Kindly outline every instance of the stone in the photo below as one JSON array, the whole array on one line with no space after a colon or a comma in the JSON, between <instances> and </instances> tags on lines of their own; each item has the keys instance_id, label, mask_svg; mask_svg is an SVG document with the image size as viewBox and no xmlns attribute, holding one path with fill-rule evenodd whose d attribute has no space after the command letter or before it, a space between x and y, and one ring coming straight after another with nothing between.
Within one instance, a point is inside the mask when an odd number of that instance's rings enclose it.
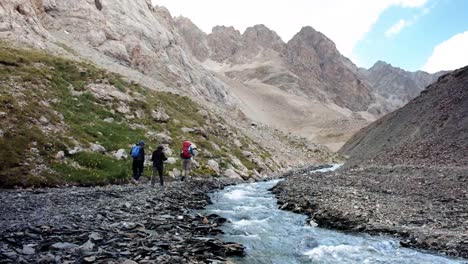
<instances>
[{"instance_id":1,"label":"stone","mask_svg":"<svg viewBox=\"0 0 468 264\"><path fill-rule=\"evenodd\" d=\"M93 152L104 154L105 154L106 150L104 147L98 144L91 144L90 146L90 150Z\"/></svg>"},{"instance_id":2,"label":"stone","mask_svg":"<svg viewBox=\"0 0 468 264\"><path fill-rule=\"evenodd\" d=\"M209 167L215 171L217 175L218 174L219 176L220 172L219 163L216 161L212 159L209 159L207 163Z\"/></svg>"},{"instance_id":3,"label":"stone","mask_svg":"<svg viewBox=\"0 0 468 264\"><path fill-rule=\"evenodd\" d=\"M155 135L156 138L160 144L171 144L173 140L171 137L163 133L159 133Z\"/></svg>"},{"instance_id":4,"label":"stone","mask_svg":"<svg viewBox=\"0 0 468 264\"><path fill-rule=\"evenodd\" d=\"M173 156L174 152L172 149L167 146L169 145L165 145L163 152L165 153L166 157L170 157Z\"/></svg>"},{"instance_id":5,"label":"stone","mask_svg":"<svg viewBox=\"0 0 468 264\"><path fill-rule=\"evenodd\" d=\"M243 146L241 142L237 139L234 139L234 142L233 142L235 146L238 146L236 147L241 148Z\"/></svg>"},{"instance_id":6,"label":"stone","mask_svg":"<svg viewBox=\"0 0 468 264\"><path fill-rule=\"evenodd\" d=\"M128 154L126 150L124 149L120 149L116 151L113 156L118 160L126 160L128 158Z\"/></svg>"},{"instance_id":7,"label":"stone","mask_svg":"<svg viewBox=\"0 0 468 264\"><path fill-rule=\"evenodd\" d=\"M61 160L65 158L65 152L63 151L59 151L55 156L55 157L57 160Z\"/></svg>"},{"instance_id":8,"label":"stone","mask_svg":"<svg viewBox=\"0 0 468 264\"><path fill-rule=\"evenodd\" d=\"M237 173L232 169L226 169L222 174L223 177L226 177L232 179L238 179L243 180L243 178Z\"/></svg>"},{"instance_id":9,"label":"stone","mask_svg":"<svg viewBox=\"0 0 468 264\"><path fill-rule=\"evenodd\" d=\"M70 155L74 155L83 151L84 150L80 147L77 147L73 148L74 149L68 151L69 156Z\"/></svg>"},{"instance_id":10,"label":"stone","mask_svg":"<svg viewBox=\"0 0 468 264\"><path fill-rule=\"evenodd\" d=\"M138 263L132 260L126 259L122 262L120 263L123 264L138 264Z\"/></svg>"},{"instance_id":11,"label":"stone","mask_svg":"<svg viewBox=\"0 0 468 264\"><path fill-rule=\"evenodd\" d=\"M177 161L177 159L173 157L168 157L167 161L165 161L169 164L175 164Z\"/></svg>"},{"instance_id":12,"label":"stone","mask_svg":"<svg viewBox=\"0 0 468 264\"><path fill-rule=\"evenodd\" d=\"M52 250L53 249L60 250L65 250L74 248L79 247L77 244L65 242L59 242L51 245Z\"/></svg>"},{"instance_id":13,"label":"stone","mask_svg":"<svg viewBox=\"0 0 468 264\"><path fill-rule=\"evenodd\" d=\"M22 253L26 255L31 255L35 254L35 249L32 247L28 245L23 245Z\"/></svg>"},{"instance_id":14,"label":"stone","mask_svg":"<svg viewBox=\"0 0 468 264\"><path fill-rule=\"evenodd\" d=\"M129 114L131 111L129 106L125 104L120 104L116 110L118 112L124 114Z\"/></svg>"},{"instance_id":15,"label":"stone","mask_svg":"<svg viewBox=\"0 0 468 264\"><path fill-rule=\"evenodd\" d=\"M90 263L94 263L96 260L96 256L88 256L90 257L86 257L85 256L84 261Z\"/></svg>"},{"instance_id":16,"label":"stone","mask_svg":"<svg viewBox=\"0 0 468 264\"><path fill-rule=\"evenodd\" d=\"M209 116L209 115L208 111L201 109L203 110L199 110L198 113L199 115L205 118L208 118Z\"/></svg>"},{"instance_id":17,"label":"stone","mask_svg":"<svg viewBox=\"0 0 468 264\"><path fill-rule=\"evenodd\" d=\"M114 118L112 117L107 117L109 118L105 118L103 121L107 123L113 123L114 122Z\"/></svg>"},{"instance_id":18,"label":"stone","mask_svg":"<svg viewBox=\"0 0 468 264\"><path fill-rule=\"evenodd\" d=\"M253 154L251 152L247 151L242 151L242 154L243 156L248 158L252 156Z\"/></svg>"},{"instance_id":19,"label":"stone","mask_svg":"<svg viewBox=\"0 0 468 264\"><path fill-rule=\"evenodd\" d=\"M45 125L49 123L49 121L46 117L42 116L41 116L39 120L41 124Z\"/></svg>"},{"instance_id":20,"label":"stone","mask_svg":"<svg viewBox=\"0 0 468 264\"><path fill-rule=\"evenodd\" d=\"M161 123L165 123L169 121L170 119L170 117L166 112L164 108L161 107L156 110L157 111L153 110L151 114L154 121Z\"/></svg>"},{"instance_id":21,"label":"stone","mask_svg":"<svg viewBox=\"0 0 468 264\"><path fill-rule=\"evenodd\" d=\"M183 133L192 133L196 130L192 128L182 127L181 129Z\"/></svg>"}]
</instances>

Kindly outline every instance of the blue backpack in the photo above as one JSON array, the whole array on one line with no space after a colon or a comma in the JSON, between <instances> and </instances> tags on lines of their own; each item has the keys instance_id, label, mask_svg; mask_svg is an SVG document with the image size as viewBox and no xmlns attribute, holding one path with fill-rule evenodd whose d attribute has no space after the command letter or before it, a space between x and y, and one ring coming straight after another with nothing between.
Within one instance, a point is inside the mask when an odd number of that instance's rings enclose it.
<instances>
[{"instance_id":1,"label":"blue backpack","mask_svg":"<svg viewBox=\"0 0 468 264\"><path fill-rule=\"evenodd\" d=\"M140 146L135 146L133 147L132 147L130 155L134 158L138 158L140 154Z\"/></svg>"}]
</instances>

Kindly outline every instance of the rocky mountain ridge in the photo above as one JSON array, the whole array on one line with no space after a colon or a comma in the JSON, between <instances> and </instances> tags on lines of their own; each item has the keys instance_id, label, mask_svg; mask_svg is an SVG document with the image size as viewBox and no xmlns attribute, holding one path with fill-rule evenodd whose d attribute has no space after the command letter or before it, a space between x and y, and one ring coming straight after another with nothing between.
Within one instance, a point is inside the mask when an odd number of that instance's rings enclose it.
<instances>
[{"instance_id":1,"label":"rocky mountain ridge","mask_svg":"<svg viewBox=\"0 0 468 264\"><path fill-rule=\"evenodd\" d=\"M429 85L436 81L441 76L447 73L443 71L434 74L430 74L423 71L411 72L392 66L392 65L382 61L378 61L369 69L361 69L361 71L367 78L376 92L378 94L387 100L391 106L391 110L395 110L404 105L412 99L414 98Z\"/></svg>"}]
</instances>

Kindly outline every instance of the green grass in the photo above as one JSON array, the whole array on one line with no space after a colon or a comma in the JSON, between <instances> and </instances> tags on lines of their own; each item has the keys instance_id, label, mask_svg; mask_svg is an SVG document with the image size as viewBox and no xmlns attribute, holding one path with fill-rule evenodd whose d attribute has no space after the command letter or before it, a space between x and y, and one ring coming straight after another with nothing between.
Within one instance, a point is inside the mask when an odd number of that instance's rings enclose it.
<instances>
[{"instance_id":1,"label":"green grass","mask_svg":"<svg viewBox=\"0 0 468 264\"><path fill-rule=\"evenodd\" d=\"M104 146L108 152L124 149L142 139L147 141L147 155L160 143L146 136L148 132L165 133L172 137L173 141L169 146L177 153L183 140L188 139L197 144L198 148L210 151L220 163L221 167L225 168L229 162L228 152L238 157L247 168L253 169L257 166L243 156L240 149L233 145L232 140L228 134L213 126L208 140L201 136L182 132L181 127L202 127L206 125L205 118L198 114L200 106L187 97L165 92L155 92L135 84L126 82L119 76L86 63L73 61L57 57L35 50L16 49L0 43L0 112L6 113L6 118L0 119L0 124L4 134L0 139L0 187L23 186L47 186L65 183L83 185L93 185L124 182L130 178L131 165L129 161L119 161L108 155L86 152L66 157L65 161L59 161L55 159L56 152L74 148L76 143L86 148L90 143L98 143ZM118 91L132 95L144 96L145 101L138 100L128 103L132 113L141 112L145 115L139 119L127 120L124 114L115 111L119 104L117 100L110 102L104 102L94 97L86 88L88 84L103 82L113 85ZM208 158L202 155L196 160L202 165L193 172L198 175L215 176L214 172L206 165ZM164 108L171 120L166 123L156 123L151 116L151 112L159 108ZM38 119L42 116L48 119L51 125L61 128L58 132L44 132ZM39 175L30 172L37 166L42 164L52 169ZM176 164L166 166L166 173L174 168L181 169L180 158ZM258 147L261 157L269 157L269 153ZM220 151L213 149L210 140L224 149ZM254 144L248 138L242 138L243 145ZM109 117L115 118L113 124L102 121ZM81 91L81 95L73 96L72 91ZM57 113L63 114L63 125L59 117ZM32 148L37 149L37 153L31 153ZM150 168L144 174L151 175Z\"/></svg>"}]
</instances>

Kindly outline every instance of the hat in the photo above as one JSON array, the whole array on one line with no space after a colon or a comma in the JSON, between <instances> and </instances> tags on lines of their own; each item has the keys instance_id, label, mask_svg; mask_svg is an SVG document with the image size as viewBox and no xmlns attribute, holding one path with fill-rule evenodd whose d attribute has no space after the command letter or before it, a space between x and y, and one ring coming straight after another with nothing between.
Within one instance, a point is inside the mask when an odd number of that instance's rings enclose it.
<instances>
[{"instance_id":1,"label":"hat","mask_svg":"<svg viewBox=\"0 0 468 264\"><path fill-rule=\"evenodd\" d=\"M140 142L139 140L139 145L144 145L145 143L142 139Z\"/></svg>"},{"instance_id":2,"label":"hat","mask_svg":"<svg viewBox=\"0 0 468 264\"><path fill-rule=\"evenodd\" d=\"M164 149L164 145L160 144L160 146L159 144L157 148L160 149Z\"/></svg>"}]
</instances>

